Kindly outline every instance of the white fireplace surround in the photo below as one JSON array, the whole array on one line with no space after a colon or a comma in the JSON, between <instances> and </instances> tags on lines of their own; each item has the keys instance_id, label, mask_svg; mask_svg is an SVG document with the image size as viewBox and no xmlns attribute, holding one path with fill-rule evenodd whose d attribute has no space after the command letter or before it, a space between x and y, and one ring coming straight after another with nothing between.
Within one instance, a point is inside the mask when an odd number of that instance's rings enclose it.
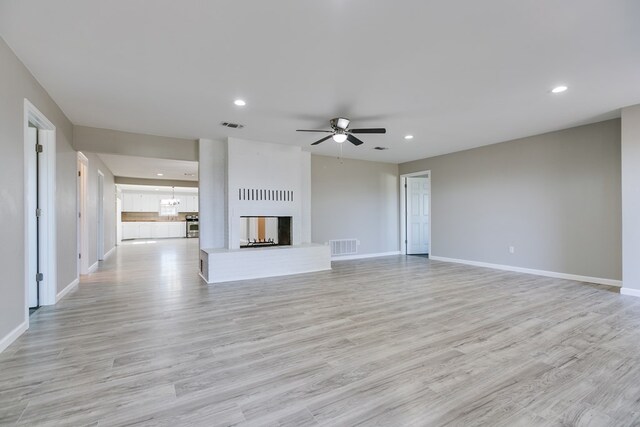
<instances>
[{"instance_id":1,"label":"white fireplace surround","mask_svg":"<svg viewBox=\"0 0 640 427\"><path fill-rule=\"evenodd\" d=\"M330 269L330 251L328 246L311 244L311 214L310 203L311 181L311 155L299 147L229 138L221 151L226 151L225 214L225 245L201 242L201 275L209 283L250 278L246 276L247 263L251 263L251 278L300 273ZM286 252L273 252L276 248L240 248L241 218L253 216L291 217L291 244ZM204 230L209 220L207 212L200 210L200 222ZM206 198L209 186L201 180L200 196ZM266 251L260 254L261 259L274 258L264 263L256 264L257 255L254 251ZM199 152L210 155L210 147L205 146ZM206 167L209 161L200 157L201 168ZM211 183L211 189L220 188L219 183ZM213 196L221 198L218 191Z\"/></svg>"}]
</instances>

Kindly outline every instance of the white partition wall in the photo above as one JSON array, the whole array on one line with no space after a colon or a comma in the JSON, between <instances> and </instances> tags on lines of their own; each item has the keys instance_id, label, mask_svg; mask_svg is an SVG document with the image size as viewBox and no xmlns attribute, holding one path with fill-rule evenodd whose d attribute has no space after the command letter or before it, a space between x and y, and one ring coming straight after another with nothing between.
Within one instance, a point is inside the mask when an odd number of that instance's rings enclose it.
<instances>
[{"instance_id":1,"label":"white partition wall","mask_svg":"<svg viewBox=\"0 0 640 427\"><path fill-rule=\"evenodd\" d=\"M311 178L310 155L299 147L229 138L226 143L200 139L200 249L200 271L203 278L209 283L250 278L299 273L331 269L329 246L311 244L311 210L310 206ZM290 246L239 248L243 234L241 217L291 217Z\"/></svg>"},{"instance_id":2,"label":"white partition wall","mask_svg":"<svg viewBox=\"0 0 640 427\"><path fill-rule=\"evenodd\" d=\"M621 290L622 294L640 297L640 105L622 109L622 211L623 217L622 221L623 259L623 286Z\"/></svg>"}]
</instances>

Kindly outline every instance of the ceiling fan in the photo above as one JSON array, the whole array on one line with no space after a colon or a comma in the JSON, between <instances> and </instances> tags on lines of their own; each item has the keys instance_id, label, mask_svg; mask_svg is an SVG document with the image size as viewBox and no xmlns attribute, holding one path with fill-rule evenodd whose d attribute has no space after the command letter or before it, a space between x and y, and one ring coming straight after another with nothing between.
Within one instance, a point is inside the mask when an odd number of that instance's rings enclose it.
<instances>
[{"instance_id":1,"label":"ceiling fan","mask_svg":"<svg viewBox=\"0 0 640 427\"><path fill-rule=\"evenodd\" d=\"M352 134L386 134L386 128L373 128L349 129L350 120L345 118L334 118L330 120L331 130L296 130L299 132L320 132L329 133L331 134L311 144L312 145L317 145L331 138L338 143L342 143L348 140L348 141L357 146L363 144L363 142Z\"/></svg>"}]
</instances>

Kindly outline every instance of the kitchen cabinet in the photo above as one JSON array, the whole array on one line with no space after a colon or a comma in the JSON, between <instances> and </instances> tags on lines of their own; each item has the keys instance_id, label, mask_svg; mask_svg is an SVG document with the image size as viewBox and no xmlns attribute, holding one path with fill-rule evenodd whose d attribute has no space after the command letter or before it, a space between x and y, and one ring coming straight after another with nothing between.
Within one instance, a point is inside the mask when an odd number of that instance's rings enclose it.
<instances>
[{"instance_id":1,"label":"kitchen cabinet","mask_svg":"<svg viewBox=\"0 0 640 427\"><path fill-rule=\"evenodd\" d=\"M149 238L153 237L152 232L153 224L148 222L140 222L139 225L139 237L142 238Z\"/></svg>"},{"instance_id":2,"label":"kitchen cabinet","mask_svg":"<svg viewBox=\"0 0 640 427\"><path fill-rule=\"evenodd\" d=\"M186 237L186 221L174 221L172 222L122 222L122 236L123 240L132 239L167 238L175 238Z\"/></svg>"},{"instance_id":3,"label":"kitchen cabinet","mask_svg":"<svg viewBox=\"0 0 640 427\"><path fill-rule=\"evenodd\" d=\"M180 212L198 212L198 195L182 195L181 198L181 207Z\"/></svg>"},{"instance_id":4,"label":"kitchen cabinet","mask_svg":"<svg viewBox=\"0 0 640 427\"><path fill-rule=\"evenodd\" d=\"M173 194L164 192L143 193L127 192L123 191L122 196L122 212L159 212L160 208L160 203L162 199L169 199L173 198ZM179 200L178 212L198 212L198 194L175 193L175 198Z\"/></svg>"},{"instance_id":5,"label":"kitchen cabinet","mask_svg":"<svg viewBox=\"0 0 640 427\"><path fill-rule=\"evenodd\" d=\"M156 194L142 194L142 212L158 212L160 205L160 196Z\"/></svg>"}]
</instances>

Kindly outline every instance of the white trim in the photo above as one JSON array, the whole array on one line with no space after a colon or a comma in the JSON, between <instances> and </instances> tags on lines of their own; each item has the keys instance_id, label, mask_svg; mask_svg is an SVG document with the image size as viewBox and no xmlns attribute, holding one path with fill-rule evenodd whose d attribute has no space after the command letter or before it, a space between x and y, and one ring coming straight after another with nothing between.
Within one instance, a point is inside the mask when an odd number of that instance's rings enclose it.
<instances>
[{"instance_id":1,"label":"white trim","mask_svg":"<svg viewBox=\"0 0 640 427\"><path fill-rule=\"evenodd\" d=\"M512 266L495 264L475 261L463 260L437 256L430 256L430 260L463 264L475 266L522 273L531 274L548 277L564 279L612 286L618 287L622 287L622 281L612 279L591 277L587 276L578 275L534 269Z\"/></svg>"},{"instance_id":2,"label":"white trim","mask_svg":"<svg viewBox=\"0 0 640 427\"><path fill-rule=\"evenodd\" d=\"M79 278L76 278L61 291L56 295L56 303L58 302L63 298L69 293L73 291L78 287L79 283Z\"/></svg>"},{"instance_id":3,"label":"white trim","mask_svg":"<svg viewBox=\"0 0 640 427\"><path fill-rule=\"evenodd\" d=\"M331 261L340 261L353 260L371 258L389 256L399 255L402 253L399 251L392 251L388 252L379 253L361 254L357 255L337 256L331 257Z\"/></svg>"},{"instance_id":4,"label":"white trim","mask_svg":"<svg viewBox=\"0 0 640 427\"><path fill-rule=\"evenodd\" d=\"M0 354L7 348L18 338L28 329L28 322L29 321L25 320L8 334L0 340Z\"/></svg>"},{"instance_id":5,"label":"white trim","mask_svg":"<svg viewBox=\"0 0 640 427\"><path fill-rule=\"evenodd\" d=\"M208 284L214 284L209 282L208 281L203 275L201 272L198 272L198 274L203 281Z\"/></svg>"},{"instance_id":6,"label":"white trim","mask_svg":"<svg viewBox=\"0 0 640 427\"><path fill-rule=\"evenodd\" d=\"M620 294L623 295L636 297L640 297L640 290L631 288L623 287L622 287L620 291Z\"/></svg>"},{"instance_id":7,"label":"white trim","mask_svg":"<svg viewBox=\"0 0 640 427\"><path fill-rule=\"evenodd\" d=\"M114 246L105 254L103 260L107 260L115 251L116 250L116 246Z\"/></svg>"},{"instance_id":8,"label":"white trim","mask_svg":"<svg viewBox=\"0 0 640 427\"><path fill-rule=\"evenodd\" d=\"M88 226L87 202L88 188L88 179L89 167L88 158L81 152L77 152L78 173L84 169L84 173L78 177L77 186L77 254L81 254L83 258L78 258L77 263L77 274L82 275L89 274Z\"/></svg>"},{"instance_id":9,"label":"white trim","mask_svg":"<svg viewBox=\"0 0 640 427\"><path fill-rule=\"evenodd\" d=\"M35 227L36 195L32 191L36 172L34 156L35 149L29 137L29 122L33 123L38 129L38 143L44 146L44 150L40 158L41 167L39 184L42 189L39 200L42 213L40 220L40 272L44 274L44 279L40 284L40 305L55 305L55 293L57 286L56 203L56 127L25 97L24 102L23 129L24 168L24 255L24 291L25 295L24 306L24 323L28 329L29 321L29 285L35 278L36 266L33 257L31 241L35 238Z\"/></svg>"},{"instance_id":10,"label":"white trim","mask_svg":"<svg viewBox=\"0 0 640 427\"><path fill-rule=\"evenodd\" d=\"M96 217L96 253L98 261L102 261L105 259L104 242L105 235L104 216L104 174L99 168L98 171L96 186L97 190Z\"/></svg>"},{"instance_id":11,"label":"white trim","mask_svg":"<svg viewBox=\"0 0 640 427\"><path fill-rule=\"evenodd\" d=\"M433 253L432 224L432 194L431 187L432 175L431 170L424 170L400 175L400 204L399 208L400 226L399 240L400 254L406 254L406 245L405 241L407 240L406 233L406 196L404 184L405 183L403 178L410 177L418 177L427 175L429 179L429 227L428 225L429 233L429 253Z\"/></svg>"},{"instance_id":12,"label":"white trim","mask_svg":"<svg viewBox=\"0 0 640 427\"><path fill-rule=\"evenodd\" d=\"M87 274L89 274L93 273L97 270L99 266L99 262L97 260L95 263L88 268L88 270Z\"/></svg>"}]
</instances>

